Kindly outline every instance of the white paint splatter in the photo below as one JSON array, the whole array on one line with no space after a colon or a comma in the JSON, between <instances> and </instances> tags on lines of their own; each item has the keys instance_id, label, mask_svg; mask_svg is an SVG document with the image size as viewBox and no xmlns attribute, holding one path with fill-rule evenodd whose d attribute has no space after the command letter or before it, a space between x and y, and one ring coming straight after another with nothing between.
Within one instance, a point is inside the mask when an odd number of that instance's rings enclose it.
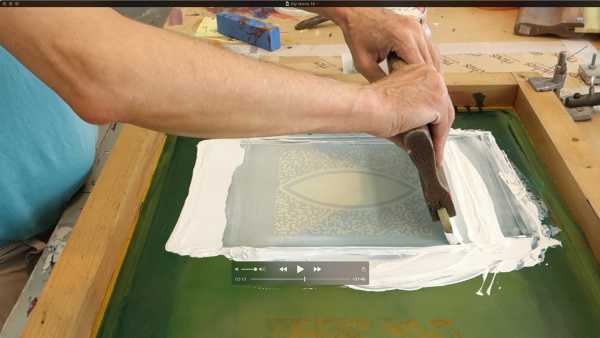
<instances>
[{"instance_id":1,"label":"white paint splatter","mask_svg":"<svg viewBox=\"0 0 600 338\"><path fill-rule=\"evenodd\" d=\"M212 140L199 142L197 158L189 193L177 224L166 245L166 250L182 255L197 257L208 257L220 255L239 261L298 261L334 261L349 260L370 262L370 285L348 287L367 291L408 290L447 285L461 282L481 275L483 279L482 285L476 293L482 296L488 274L494 274L485 293L490 296L497 272L508 272L535 265L543 261L545 249L561 243L547 236L549 232L541 222L538 206L527 192L516 172L489 132L468 130L453 130L450 136L476 137L487 142L489 155L495 161L499 175L515 196L520 214L526 216L528 224L535 231L532 236L504 237L489 193L481 177L466 154L470 149L463 149L451 137L447 143L445 169L457 210L457 216L451 219L454 236L459 244L425 247L223 247L223 235L227 221L225 211L227 196L234 171L244 160L244 149L240 147L240 140Z\"/></svg>"}]
</instances>

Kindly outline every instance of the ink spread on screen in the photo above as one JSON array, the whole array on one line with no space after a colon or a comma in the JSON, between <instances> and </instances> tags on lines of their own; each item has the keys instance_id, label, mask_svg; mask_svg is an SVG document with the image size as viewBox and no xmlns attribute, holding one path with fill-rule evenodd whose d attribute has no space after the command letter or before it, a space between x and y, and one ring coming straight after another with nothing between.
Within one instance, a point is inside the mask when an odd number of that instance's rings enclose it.
<instances>
[{"instance_id":1,"label":"ink spread on screen","mask_svg":"<svg viewBox=\"0 0 600 338\"><path fill-rule=\"evenodd\" d=\"M446 238L440 224L430 220L419 183L418 175L407 154L388 141L365 135L314 135L273 138L201 141L197 147L197 157L189 193L177 224L166 245L166 250L182 255L197 257L225 256L236 261L289 260L369 261L370 269L369 285L351 285L347 287L368 291L409 290L453 284L479 276L486 278L490 273L507 272L535 265L543 261L545 249L561 243L549 237L547 227L541 223L543 206L529 194L519 176L489 132L474 130L453 130L447 145L444 166L458 214L452 218L453 238Z\"/></svg>"}]
</instances>

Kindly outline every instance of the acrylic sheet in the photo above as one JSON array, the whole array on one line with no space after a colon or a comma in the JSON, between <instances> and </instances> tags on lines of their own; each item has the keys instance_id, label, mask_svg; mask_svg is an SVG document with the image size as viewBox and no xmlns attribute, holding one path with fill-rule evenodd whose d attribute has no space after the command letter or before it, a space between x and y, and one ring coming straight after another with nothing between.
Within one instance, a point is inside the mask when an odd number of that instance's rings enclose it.
<instances>
[{"instance_id":1,"label":"acrylic sheet","mask_svg":"<svg viewBox=\"0 0 600 338\"><path fill-rule=\"evenodd\" d=\"M439 224L432 222L420 188L418 174L408 155L393 144L385 140L368 137L346 139L337 137L322 136L287 140L243 140L240 145L244 150L244 162L235 170L226 205L227 224L224 239L224 246L249 246L256 247L279 246L426 246L445 244L446 240Z\"/></svg>"}]
</instances>

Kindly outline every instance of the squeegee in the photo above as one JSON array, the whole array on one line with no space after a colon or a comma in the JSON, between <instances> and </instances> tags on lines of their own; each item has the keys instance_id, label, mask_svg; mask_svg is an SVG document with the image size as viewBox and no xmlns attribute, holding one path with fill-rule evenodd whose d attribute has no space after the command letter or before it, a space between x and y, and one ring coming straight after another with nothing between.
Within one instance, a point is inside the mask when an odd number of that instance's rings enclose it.
<instances>
[{"instance_id":1,"label":"squeegee","mask_svg":"<svg viewBox=\"0 0 600 338\"><path fill-rule=\"evenodd\" d=\"M423 194L433 221L440 221L446 234L452 234L452 230L450 218L456 215L456 211L449 191L443 166L438 166L436 159L434 148L429 125L410 130L391 139L392 141L406 150L418 171ZM389 72L398 71L405 65L404 61L398 58L395 53L390 53L387 59Z\"/></svg>"}]
</instances>

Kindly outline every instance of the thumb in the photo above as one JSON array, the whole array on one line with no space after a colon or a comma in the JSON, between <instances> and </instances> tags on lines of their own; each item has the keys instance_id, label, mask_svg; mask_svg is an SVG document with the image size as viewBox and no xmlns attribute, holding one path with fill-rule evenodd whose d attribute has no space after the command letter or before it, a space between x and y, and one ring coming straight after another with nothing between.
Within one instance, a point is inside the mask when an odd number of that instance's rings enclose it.
<instances>
[{"instance_id":1,"label":"thumb","mask_svg":"<svg viewBox=\"0 0 600 338\"><path fill-rule=\"evenodd\" d=\"M374 58L367 54L361 53L356 53L355 57L354 62L356 68L362 75L366 77L369 82L374 82L383 78L386 76L385 72L383 71Z\"/></svg>"}]
</instances>

